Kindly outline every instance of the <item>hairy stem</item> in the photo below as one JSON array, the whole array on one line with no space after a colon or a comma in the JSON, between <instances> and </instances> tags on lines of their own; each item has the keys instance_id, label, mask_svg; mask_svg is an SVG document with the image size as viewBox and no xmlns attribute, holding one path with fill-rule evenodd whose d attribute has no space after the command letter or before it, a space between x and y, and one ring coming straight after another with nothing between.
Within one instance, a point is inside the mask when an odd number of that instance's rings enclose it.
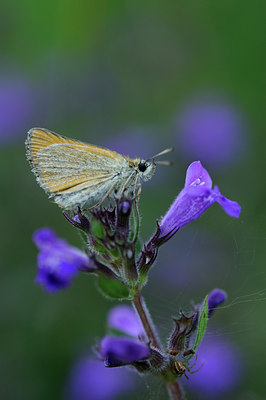
<instances>
[{"instance_id":1,"label":"hairy stem","mask_svg":"<svg viewBox=\"0 0 266 400\"><path fill-rule=\"evenodd\" d=\"M184 396L180 387L177 380L175 382L169 383L167 385L168 392L171 400L184 400Z\"/></svg>"},{"instance_id":2,"label":"hairy stem","mask_svg":"<svg viewBox=\"0 0 266 400\"><path fill-rule=\"evenodd\" d=\"M152 320L143 298L139 292L135 296L132 301L135 309L142 323L144 329L146 333L147 337L153 346L161 351L162 347L159 338L157 334ZM184 400L184 396L180 387L177 380L167 383L168 392L171 400Z\"/></svg>"},{"instance_id":3,"label":"hairy stem","mask_svg":"<svg viewBox=\"0 0 266 400\"><path fill-rule=\"evenodd\" d=\"M148 338L153 346L159 349L161 349L161 345L158 337L155 331L154 325L152 321L151 317L149 313L144 300L140 293L137 293L133 300L133 304L136 311L142 323L144 329Z\"/></svg>"}]
</instances>

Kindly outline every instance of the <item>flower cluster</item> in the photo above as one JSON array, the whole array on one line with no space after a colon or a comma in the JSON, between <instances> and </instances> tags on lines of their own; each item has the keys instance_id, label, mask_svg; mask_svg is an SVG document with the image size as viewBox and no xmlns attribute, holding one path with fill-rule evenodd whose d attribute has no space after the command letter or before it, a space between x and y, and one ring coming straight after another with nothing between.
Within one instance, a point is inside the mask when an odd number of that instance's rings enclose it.
<instances>
[{"instance_id":1,"label":"flower cluster","mask_svg":"<svg viewBox=\"0 0 266 400\"><path fill-rule=\"evenodd\" d=\"M67 288L78 273L87 273L96 275L99 289L104 296L112 299L132 301L133 308L123 305L113 308L108 317L109 330L97 347L97 356L108 368L127 366L137 369L140 373L149 372L161 377L167 384L169 393L175 393L176 398L182 399L182 392L176 380L183 375L188 378L188 373L193 372L191 363L197 352L204 335L208 319L226 299L226 293L220 289L214 289L207 295L202 303L194 307L189 315L181 312L173 318L174 328L169 336L166 349L160 342L158 331L154 325L141 294L141 289L147 282L148 273L155 261L160 247L172 237L178 230L199 217L216 201L229 216L238 218L241 210L239 204L224 197L217 187L212 188L212 180L199 161L195 161L188 167L184 187L162 219L157 224L157 229L150 239L141 248L139 236L140 218L138 204L138 199L122 196L107 208L100 207L89 210L78 210L71 215L63 213L68 222L80 230L84 243L85 251L79 250L60 238L50 228L43 228L35 233L33 239L39 250L36 282L49 292L53 292Z\"/></svg>"}]
</instances>

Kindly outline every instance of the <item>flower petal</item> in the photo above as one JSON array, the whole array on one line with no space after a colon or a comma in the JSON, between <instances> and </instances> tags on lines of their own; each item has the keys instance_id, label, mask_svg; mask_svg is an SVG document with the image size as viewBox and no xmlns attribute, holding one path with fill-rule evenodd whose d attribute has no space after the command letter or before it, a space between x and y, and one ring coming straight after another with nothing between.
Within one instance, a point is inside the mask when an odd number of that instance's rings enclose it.
<instances>
[{"instance_id":1,"label":"flower petal","mask_svg":"<svg viewBox=\"0 0 266 400\"><path fill-rule=\"evenodd\" d=\"M137 338L145 335L142 325L137 315L132 307L124 305L120 305L111 309L108 315L108 324L110 327Z\"/></svg>"},{"instance_id":2,"label":"flower petal","mask_svg":"<svg viewBox=\"0 0 266 400\"><path fill-rule=\"evenodd\" d=\"M200 161L194 161L194 162L190 164L187 170L186 174L185 187L192 186L203 185L208 188L212 188L212 181L210 176L206 169L204 168L203 167Z\"/></svg>"},{"instance_id":3,"label":"flower petal","mask_svg":"<svg viewBox=\"0 0 266 400\"><path fill-rule=\"evenodd\" d=\"M113 367L125 365L129 364L148 358L150 355L150 351L148 347L144 344L132 339L124 337L118 337L106 336L101 342L100 347L100 351L102 355L105 359L105 364L109 367Z\"/></svg>"},{"instance_id":4,"label":"flower petal","mask_svg":"<svg viewBox=\"0 0 266 400\"><path fill-rule=\"evenodd\" d=\"M221 194L220 194L216 200L221 206L226 213L230 216L236 218L238 218L240 215L241 210L241 206L235 201L230 200Z\"/></svg>"}]
</instances>

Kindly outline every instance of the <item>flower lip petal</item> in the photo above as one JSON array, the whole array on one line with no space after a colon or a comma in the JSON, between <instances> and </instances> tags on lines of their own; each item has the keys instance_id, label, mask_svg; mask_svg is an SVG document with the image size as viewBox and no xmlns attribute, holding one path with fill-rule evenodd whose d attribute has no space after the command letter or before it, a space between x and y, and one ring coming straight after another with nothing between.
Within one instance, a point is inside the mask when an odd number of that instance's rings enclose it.
<instances>
[{"instance_id":1,"label":"flower lip petal","mask_svg":"<svg viewBox=\"0 0 266 400\"><path fill-rule=\"evenodd\" d=\"M102 339L100 346L100 351L101 355L105 358L105 362L106 366L111 367L120 366L130 364L142 360L147 359L150 355L150 351L148 347L144 344L137 341L126 337L119 337L107 336Z\"/></svg>"},{"instance_id":2,"label":"flower lip petal","mask_svg":"<svg viewBox=\"0 0 266 400\"><path fill-rule=\"evenodd\" d=\"M232 217L237 218L240 216L241 210L241 206L235 201L233 201L220 194L216 200L227 214ZM215 190L217 188L216 186Z\"/></svg>"},{"instance_id":3,"label":"flower lip petal","mask_svg":"<svg viewBox=\"0 0 266 400\"><path fill-rule=\"evenodd\" d=\"M189 166L186 173L185 186L185 188L189 186L203 186L203 185L208 188L212 188L212 181L210 176L206 169L203 167L200 161L193 161Z\"/></svg>"}]
</instances>

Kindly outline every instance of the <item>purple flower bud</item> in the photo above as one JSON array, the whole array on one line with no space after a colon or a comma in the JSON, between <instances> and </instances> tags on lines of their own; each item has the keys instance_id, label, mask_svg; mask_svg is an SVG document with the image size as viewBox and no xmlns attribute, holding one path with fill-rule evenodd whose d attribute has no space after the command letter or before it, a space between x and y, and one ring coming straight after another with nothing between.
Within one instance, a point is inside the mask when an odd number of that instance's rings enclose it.
<instances>
[{"instance_id":1,"label":"purple flower bud","mask_svg":"<svg viewBox=\"0 0 266 400\"><path fill-rule=\"evenodd\" d=\"M49 228L42 228L34 233L33 240L39 249L40 251L37 261L38 261L38 268L36 282L44 287L45 290L52 293L56 292L61 289L67 288L71 283L72 280L79 270L83 270L94 269L90 262L90 259L87 255L76 248L71 246L65 241L57 237L54 231Z\"/></svg>"},{"instance_id":2,"label":"purple flower bud","mask_svg":"<svg viewBox=\"0 0 266 400\"><path fill-rule=\"evenodd\" d=\"M148 346L133 339L125 337L118 337L106 336L101 342L100 347L100 351L101 355L105 358L105 365L108 367L115 367L134 363L141 360L147 359L150 355L150 351Z\"/></svg>"},{"instance_id":3,"label":"purple flower bud","mask_svg":"<svg viewBox=\"0 0 266 400\"><path fill-rule=\"evenodd\" d=\"M69 380L66 387L66 398L69 400L112 400L123 399L125 394L133 390L136 382L136 374L130 370L125 368L106 368L101 361L89 359L84 357L77 361L74 365L70 374Z\"/></svg>"},{"instance_id":4,"label":"purple flower bud","mask_svg":"<svg viewBox=\"0 0 266 400\"><path fill-rule=\"evenodd\" d=\"M139 318L133 308L129 306L125 305L118 305L110 310L108 317L108 325L112 328L137 338L140 337L144 337L145 333L143 327Z\"/></svg>"},{"instance_id":5,"label":"purple flower bud","mask_svg":"<svg viewBox=\"0 0 266 400\"><path fill-rule=\"evenodd\" d=\"M208 302L209 312L208 316L210 317L215 309L227 299L227 295L226 292L220 289L213 289L210 293L208 297Z\"/></svg>"},{"instance_id":6,"label":"purple flower bud","mask_svg":"<svg viewBox=\"0 0 266 400\"><path fill-rule=\"evenodd\" d=\"M171 238L180 228L192 221L200 217L202 213L206 211L214 202L218 202L229 216L237 218L239 217L241 209L240 205L236 202L228 199L221 194L217 186L212 190L212 181L209 174L203 167L199 161L195 161L188 167L186 175L185 186L184 188L177 197L166 214L163 218L159 225L159 231L152 240L159 245Z\"/></svg>"}]
</instances>

